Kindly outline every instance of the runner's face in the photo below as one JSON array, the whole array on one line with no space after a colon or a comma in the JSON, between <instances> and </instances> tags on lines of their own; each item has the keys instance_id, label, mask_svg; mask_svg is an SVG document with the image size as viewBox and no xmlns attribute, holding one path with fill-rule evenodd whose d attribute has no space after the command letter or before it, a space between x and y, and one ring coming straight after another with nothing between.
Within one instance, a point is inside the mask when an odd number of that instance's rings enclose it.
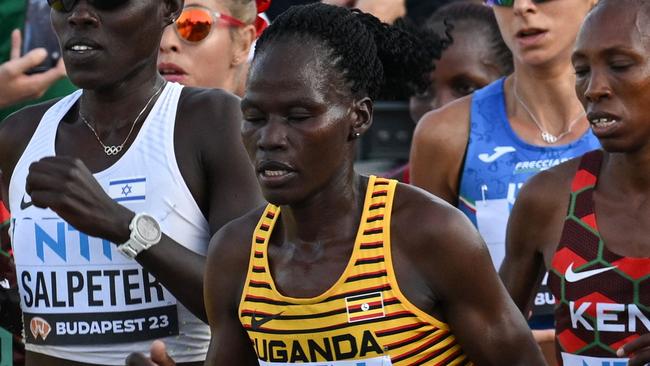
<instances>
[{"instance_id":1,"label":"runner's face","mask_svg":"<svg viewBox=\"0 0 650 366\"><path fill-rule=\"evenodd\" d=\"M273 204L299 204L311 199L342 178L351 171L355 145L350 141L351 129L350 121L352 98L339 93L331 81L341 76L335 71L331 71L323 51L319 50L314 51L314 47L296 47L296 40L291 38L273 41L253 62L246 93L241 105L244 118L242 133L244 143L254 167L265 198Z\"/></svg>"},{"instance_id":2,"label":"runner's face","mask_svg":"<svg viewBox=\"0 0 650 366\"><path fill-rule=\"evenodd\" d=\"M452 31L453 43L443 51L440 60L435 61L435 69L431 74L432 82L427 92L410 98L410 104L411 118L417 123L426 112L440 107L454 100L469 94L501 76L499 68L490 61L493 57L490 53L489 43L484 34L484 27L474 28L466 22L462 22Z\"/></svg>"},{"instance_id":3,"label":"runner's face","mask_svg":"<svg viewBox=\"0 0 650 366\"><path fill-rule=\"evenodd\" d=\"M222 88L232 92L236 86L234 81L236 48L231 28L225 22L218 22L212 28L209 35L201 41L192 43L182 40L174 29L175 24L166 28L161 41L158 60L160 73L169 81L178 82L188 86L193 86L215 88ZM191 2L187 1L185 5L196 5L231 16L229 9L225 6L223 1L211 0L192 0Z\"/></svg>"},{"instance_id":4,"label":"runner's face","mask_svg":"<svg viewBox=\"0 0 650 366\"><path fill-rule=\"evenodd\" d=\"M542 65L555 61L563 63L568 62L577 33L584 17L594 4L596 0L551 0L537 4L532 0L514 0L514 7L507 7L493 6L495 14L504 40L512 52L516 63L520 63L532 65Z\"/></svg>"},{"instance_id":5,"label":"runner's face","mask_svg":"<svg viewBox=\"0 0 650 366\"><path fill-rule=\"evenodd\" d=\"M587 116L592 124L592 129L606 150L612 152L634 152L641 149L647 149L650 141L650 122L646 108L650 103L650 45L649 16L646 10L640 10L636 1L624 1L624 5L616 1L608 1L597 8L588 18L580 32L572 59L577 76L576 91L587 112Z\"/></svg>"},{"instance_id":6,"label":"runner's face","mask_svg":"<svg viewBox=\"0 0 650 366\"><path fill-rule=\"evenodd\" d=\"M92 89L121 80L139 70L148 68L155 75L156 60L161 34L171 15L172 0L158 1L130 0L112 10L98 10L86 1L80 0L70 12L52 11L52 22L60 43L68 75L74 84L82 88Z\"/></svg>"}]
</instances>

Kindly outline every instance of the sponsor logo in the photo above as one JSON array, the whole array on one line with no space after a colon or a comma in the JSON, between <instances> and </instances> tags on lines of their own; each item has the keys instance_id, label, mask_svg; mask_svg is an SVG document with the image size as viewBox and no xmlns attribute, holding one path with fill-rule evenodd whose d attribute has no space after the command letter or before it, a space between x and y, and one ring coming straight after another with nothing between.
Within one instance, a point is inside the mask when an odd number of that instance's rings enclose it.
<instances>
[{"instance_id":1,"label":"sponsor logo","mask_svg":"<svg viewBox=\"0 0 650 366\"><path fill-rule=\"evenodd\" d=\"M566 270L565 274L565 278L567 282L572 283L580 281L594 276L611 270L617 267L615 266L609 267L579 272L578 273L574 272L573 267L574 263L571 263Z\"/></svg>"},{"instance_id":2,"label":"sponsor logo","mask_svg":"<svg viewBox=\"0 0 650 366\"><path fill-rule=\"evenodd\" d=\"M1 281L0 282L0 287L2 287L4 289L8 289L10 288L10 284L8 278L7 280L6 278Z\"/></svg>"},{"instance_id":3,"label":"sponsor logo","mask_svg":"<svg viewBox=\"0 0 650 366\"><path fill-rule=\"evenodd\" d=\"M26 202L25 200L26 194L24 194L21 201L20 205L20 209L23 210L25 210L30 207L33 206L33 201L32 203L31 198L29 202Z\"/></svg>"},{"instance_id":4,"label":"sponsor logo","mask_svg":"<svg viewBox=\"0 0 650 366\"><path fill-rule=\"evenodd\" d=\"M44 340L46 340L52 329L50 325L45 319L38 317L33 317L30 322L30 330L35 340L40 336Z\"/></svg>"},{"instance_id":5,"label":"sponsor logo","mask_svg":"<svg viewBox=\"0 0 650 366\"><path fill-rule=\"evenodd\" d=\"M255 331L260 329L261 326L279 317L283 312L271 315L263 316L258 317L258 313L256 312L255 311L251 319L251 329Z\"/></svg>"},{"instance_id":6,"label":"sponsor logo","mask_svg":"<svg viewBox=\"0 0 650 366\"><path fill-rule=\"evenodd\" d=\"M636 304L599 303L587 302L577 303L574 301L569 301L569 309L572 327L577 330L579 324L585 329L589 331L597 330L603 332L627 332L634 333L637 331L639 321L645 328L645 332L650 331L650 320L639 308ZM595 313L595 318L592 325L589 321Z\"/></svg>"},{"instance_id":7,"label":"sponsor logo","mask_svg":"<svg viewBox=\"0 0 650 366\"><path fill-rule=\"evenodd\" d=\"M559 159L546 159L530 161L524 161L518 162L515 166L514 173L517 174L535 172L543 171L553 167L562 163L569 160L568 158L563 158Z\"/></svg>"},{"instance_id":8,"label":"sponsor logo","mask_svg":"<svg viewBox=\"0 0 650 366\"><path fill-rule=\"evenodd\" d=\"M112 247L116 246L109 241L104 239L90 237L86 234L79 231L64 221L57 219L45 222L28 224L34 227L35 252L37 257L44 263L49 262L51 253L57 255L63 262L73 262L75 256L71 252L76 251L83 258L90 263L91 260L91 253L94 253L93 261L96 261L98 256L106 259L112 262ZM90 249L95 246L101 246L101 251ZM46 261L46 252L48 255L48 261Z\"/></svg>"},{"instance_id":9,"label":"sponsor logo","mask_svg":"<svg viewBox=\"0 0 650 366\"><path fill-rule=\"evenodd\" d=\"M494 153L492 154L482 153L478 155L478 158L485 163L491 163L495 161L504 155L515 151L517 150L513 147L509 146L499 146L494 148Z\"/></svg>"},{"instance_id":10,"label":"sponsor logo","mask_svg":"<svg viewBox=\"0 0 650 366\"><path fill-rule=\"evenodd\" d=\"M348 318L348 323L352 323L367 320L381 318L385 316L385 313L383 300L383 296L381 292L375 292L375 293L346 297L345 299Z\"/></svg>"}]
</instances>

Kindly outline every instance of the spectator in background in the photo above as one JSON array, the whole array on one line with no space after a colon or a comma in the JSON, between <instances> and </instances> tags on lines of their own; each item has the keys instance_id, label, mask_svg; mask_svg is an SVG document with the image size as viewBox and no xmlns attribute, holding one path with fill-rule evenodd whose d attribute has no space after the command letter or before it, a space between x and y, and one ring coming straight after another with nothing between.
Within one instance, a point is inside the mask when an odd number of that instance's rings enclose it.
<instances>
[{"instance_id":1,"label":"spectator in background","mask_svg":"<svg viewBox=\"0 0 650 366\"><path fill-rule=\"evenodd\" d=\"M514 71L512 75L498 80L469 96L464 97L424 116L416 128L411 154L411 182L429 191L460 208L478 228L489 248L495 267L499 268L505 254L505 232L509 213L521 186L536 173L600 146L590 129L584 111L575 93L575 75L571 63L571 53L582 20L597 0L569 0L540 2L529 0L490 0L496 16L502 36L514 56ZM554 360L553 341L553 314L531 318L531 327L546 330L534 333L544 346L548 362Z\"/></svg>"},{"instance_id":2,"label":"spectator in background","mask_svg":"<svg viewBox=\"0 0 650 366\"><path fill-rule=\"evenodd\" d=\"M42 73L27 75L27 71L43 62L47 56L47 51L43 49L34 49L22 56L20 55L21 49L21 34L19 30L14 30L11 34L11 46L10 59L0 65L0 96L0 108L5 108L20 102L29 101L42 97L50 86L60 79L65 76L65 68L62 60L59 61L56 67Z\"/></svg>"},{"instance_id":3,"label":"spectator in background","mask_svg":"<svg viewBox=\"0 0 650 366\"><path fill-rule=\"evenodd\" d=\"M23 0L2 0L0 3L0 64L11 59L15 53L11 51L13 47L12 44L17 37L10 34L16 29L22 29L24 25L25 16L27 1ZM38 98L34 99L27 97L27 100L17 103L12 102L10 106L0 106L0 122L10 114L26 105L46 100L67 94L76 89L67 78L60 78L49 87L42 87L48 90ZM43 92L40 91L36 93L24 93L23 95L31 94L38 95ZM61 73L63 69L59 69L53 73ZM3 90L6 90L4 81L2 83ZM39 56L40 50L35 56ZM20 50L20 46L16 49Z\"/></svg>"},{"instance_id":4,"label":"spectator in background","mask_svg":"<svg viewBox=\"0 0 650 366\"><path fill-rule=\"evenodd\" d=\"M237 1L231 0L197 0L184 7L183 11L174 24L166 28L161 42L158 60L158 69L165 79L189 86L220 88L233 93L242 91L238 89L246 77L249 52L252 44L265 25L258 20L256 2L252 0Z\"/></svg>"}]
</instances>

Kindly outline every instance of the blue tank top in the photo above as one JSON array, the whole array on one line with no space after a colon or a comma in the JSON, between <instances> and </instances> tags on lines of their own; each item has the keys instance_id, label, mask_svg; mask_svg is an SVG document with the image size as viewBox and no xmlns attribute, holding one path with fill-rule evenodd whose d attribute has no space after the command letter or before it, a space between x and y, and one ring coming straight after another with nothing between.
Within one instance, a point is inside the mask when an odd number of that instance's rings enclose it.
<instances>
[{"instance_id":1,"label":"blue tank top","mask_svg":"<svg viewBox=\"0 0 650 366\"><path fill-rule=\"evenodd\" d=\"M569 144L553 146L538 146L529 144L519 138L512 129L507 117L504 93L504 77L474 93L471 107L469 143L460 180L459 195L459 207L477 227L488 246L494 265L498 269L505 255L505 234L507 221L517 194L524 183L535 174L592 150L600 148L600 144L590 129L579 139Z\"/></svg>"}]
</instances>

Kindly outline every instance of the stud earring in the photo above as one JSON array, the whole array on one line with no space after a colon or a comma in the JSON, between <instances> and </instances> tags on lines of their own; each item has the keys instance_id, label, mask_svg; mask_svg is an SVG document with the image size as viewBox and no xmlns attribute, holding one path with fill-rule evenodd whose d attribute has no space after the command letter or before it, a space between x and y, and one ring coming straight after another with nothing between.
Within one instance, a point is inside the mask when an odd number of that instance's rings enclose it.
<instances>
[{"instance_id":1,"label":"stud earring","mask_svg":"<svg viewBox=\"0 0 650 366\"><path fill-rule=\"evenodd\" d=\"M353 138L356 139L360 137L362 135L358 132L354 132L356 133L353 133Z\"/></svg>"}]
</instances>

